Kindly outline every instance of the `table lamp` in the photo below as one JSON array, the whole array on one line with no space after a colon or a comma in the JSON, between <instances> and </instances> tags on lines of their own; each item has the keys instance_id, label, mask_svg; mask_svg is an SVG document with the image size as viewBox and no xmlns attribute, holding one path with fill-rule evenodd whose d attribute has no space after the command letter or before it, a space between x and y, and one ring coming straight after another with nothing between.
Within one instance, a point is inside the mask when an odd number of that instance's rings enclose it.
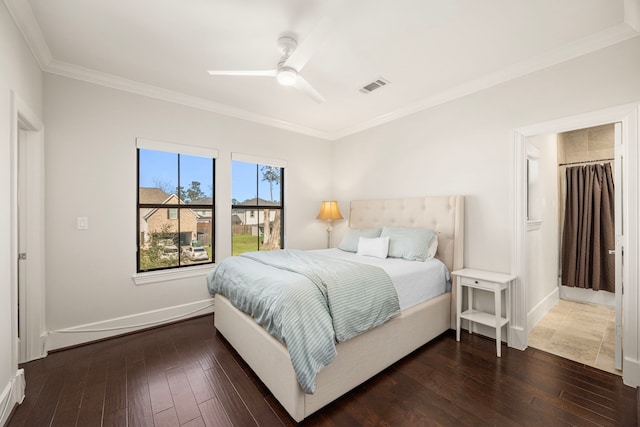
<instances>
[{"instance_id":1,"label":"table lamp","mask_svg":"<svg viewBox=\"0 0 640 427\"><path fill-rule=\"evenodd\" d=\"M337 201L322 201L321 207L317 219L323 220L327 221L327 247L330 248L331 240L331 234L332 228L331 223L335 220L343 219L343 217L339 210Z\"/></svg>"}]
</instances>

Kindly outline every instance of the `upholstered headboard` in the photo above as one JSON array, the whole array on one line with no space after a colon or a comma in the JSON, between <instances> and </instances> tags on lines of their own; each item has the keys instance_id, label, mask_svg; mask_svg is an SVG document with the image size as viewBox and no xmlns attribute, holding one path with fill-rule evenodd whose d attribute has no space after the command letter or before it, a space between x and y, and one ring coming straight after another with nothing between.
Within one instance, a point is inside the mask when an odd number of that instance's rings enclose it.
<instances>
[{"instance_id":1,"label":"upholstered headboard","mask_svg":"<svg viewBox=\"0 0 640 427\"><path fill-rule=\"evenodd\" d=\"M372 228L386 226L422 227L432 229L438 232L438 249L436 257L442 261L451 271L463 268L464 264L463 256L464 252L464 197L459 195L453 196L442 196L411 198L352 201L350 207L349 226L353 228Z\"/></svg>"},{"instance_id":2,"label":"upholstered headboard","mask_svg":"<svg viewBox=\"0 0 640 427\"><path fill-rule=\"evenodd\" d=\"M459 195L412 198L352 201L350 207L349 226L353 228L374 228L386 225L393 226L422 227L432 229L438 232L438 249L436 257L442 261L451 272L464 267L464 197ZM452 330L456 328L456 289L454 285L451 291L450 322Z\"/></svg>"}]
</instances>

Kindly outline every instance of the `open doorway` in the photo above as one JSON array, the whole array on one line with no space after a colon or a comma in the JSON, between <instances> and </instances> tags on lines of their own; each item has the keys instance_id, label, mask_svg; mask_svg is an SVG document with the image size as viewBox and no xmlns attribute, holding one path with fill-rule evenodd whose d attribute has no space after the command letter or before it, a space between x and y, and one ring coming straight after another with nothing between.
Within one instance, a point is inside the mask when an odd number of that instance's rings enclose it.
<instances>
[{"instance_id":1,"label":"open doorway","mask_svg":"<svg viewBox=\"0 0 640 427\"><path fill-rule=\"evenodd\" d=\"M615 302L624 308L615 335L620 337L619 356L622 362L623 382L630 386L640 386L640 377L636 376L640 369L640 334L640 300L638 243L640 234L637 219L639 214L638 193L640 175L637 168L640 163L638 147L640 115L640 104L634 103L536 124L515 129L513 133L514 149L512 207L512 271L518 278L512 287L511 347L525 349L528 345L528 335L530 330L554 304L559 299L557 284L552 283L555 293L537 294L541 284L534 279L529 261L530 251L528 238L527 203L527 140L538 135L547 135L612 123L621 122L620 141L616 141L616 159L620 159L622 168L616 167L616 173L620 172L622 185L616 186L616 191L620 191L624 202L620 211L622 215L620 234L616 230L615 251L622 257L616 257L616 273L620 270L621 280L615 280L624 286L624 291ZM557 265L557 256L549 265Z\"/></svg>"},{"instance_id":2,"label":"open doorway","mask_svg":"<svg viewBox=\"0 0 640 427\"><path fill-rule=\"evenodd\" d=\"M529 346L609 372L621 375L621 359L615 360L616 337L615 262L615 186L621 186L621 174L614 174L615 160L616 125L612 123L583 129L572 130L556 134L531 136L527 140L528 152L536 151L539 168L546 176L539 175L535 184L536 193L543 193L547 205L540 208L545 211L545 224L535 228L528 227L527 234L528 264L529 278L533 281L549 281L533 291L548 299L547 306L548 310L536 323L531 325L528 340ZM558 286L556 293L553 284Z\"/></svg>"},{"instance_id":3,"label":"open doorway","mask_svg":"<svg viewBox=\"0 0 640 427\"><path fill-rule=\"evenodd\" d=\"M21 363L45 356L44 343L46 336L44 321L44 154L44 132L43 125L39 119L28 107L12 94L13 120L12 126L11 159L12 194L11 201L12 223L11 243L12 253L12 311L16 362Z\"/></svg>"}]
</instances>

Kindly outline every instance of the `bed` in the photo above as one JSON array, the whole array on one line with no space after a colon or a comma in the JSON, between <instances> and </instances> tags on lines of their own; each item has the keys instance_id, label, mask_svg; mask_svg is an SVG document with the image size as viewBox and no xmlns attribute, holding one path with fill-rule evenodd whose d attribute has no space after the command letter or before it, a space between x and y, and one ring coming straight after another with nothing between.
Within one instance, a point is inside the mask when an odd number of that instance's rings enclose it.
<instances>
[{"instance_id":1,"label":"bed","mask_svg":"<svg viewBox=\"0 0 640 427\"><path fill-rule=\"evenodd\" d=\"M233 306L227 298L219 294L215 295L215 326L263 382L294 420L300 421L378 373L447 330L455 328L455 285L451 291L403 310L398 316L364 333L336 345L337 355L330 364L322 369L315 378L316 391L312 394L305 393L298 382L287 347L271 335L251 317ZM417 198L353 201L350 206L349 223L350 228L372 228L386 226L423 227L438 231L438 248L436 256L451 271L463 268L464 214L464 198L460 196L438 196Z\"/></svg>"}]
</instances>

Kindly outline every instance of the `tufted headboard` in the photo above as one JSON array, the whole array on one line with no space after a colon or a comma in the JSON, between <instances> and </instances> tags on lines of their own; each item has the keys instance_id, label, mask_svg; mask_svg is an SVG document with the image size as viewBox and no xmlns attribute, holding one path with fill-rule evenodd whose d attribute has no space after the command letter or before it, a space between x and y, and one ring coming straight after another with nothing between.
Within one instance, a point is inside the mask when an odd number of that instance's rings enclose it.
<instances>
[{"instance_id":1,"label":"tufted headboard","mask_svg":"<svg viewBox=\"0 0 640 427\"><path fill-rule=\"evenodd\" d=\"M385 226L393 226L422 227L432 229L438 232L438 249L436 257L444 263L450 271L463 268L464 264L464 197L459 195L453 196L442 196L411 198L352 201L350 207L349 226L353 228L373 228Z\"/></svg>"},{"instance_id":2,"label":"tufted headboard","mask_svg":"<svg viewBox=\"0 0 640 427\"><path fill-rule=\"evenodd\" d=\"M438 250L436 255L447 267L451 271L464 268L464 197L459 195L454 196L441 196L399 199L391 199L352 201L350 207L349 226L353 228L374 228L386 225L391 226L424 227L438 231ZM454 285L451 291L450 320L451 328L456 329L456 289Z\"/></svg>"}]
</instances>

